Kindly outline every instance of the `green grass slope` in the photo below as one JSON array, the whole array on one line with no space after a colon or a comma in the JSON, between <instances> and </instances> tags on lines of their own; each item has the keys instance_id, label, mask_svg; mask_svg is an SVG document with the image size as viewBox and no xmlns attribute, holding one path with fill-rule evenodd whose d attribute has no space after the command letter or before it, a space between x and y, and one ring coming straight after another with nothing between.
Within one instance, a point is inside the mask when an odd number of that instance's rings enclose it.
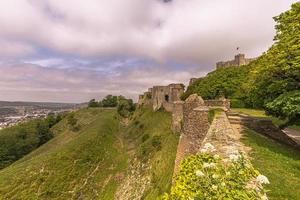
<instances>
[{"instance_id":1,"label":"green grass slope","mask_svg":"<svg viewBox=\"0 0 300 200\"><path fill-rule=\"evenodd\" d=\"M101 197L101 199L112 199L117 185L114 175L126 168L127 162L127 157L126 153L120 146L117 139L119 131L119 121L115 110L85 109L83 114L77 113L78 120L83 124L87 124L86 126L82 126L82 130L76 133L68 131L60 134L60 136L46 144L49 148L44 146L39 149L16 163L0 171L0 199L97 199ZM70 138L63 142L58 139ZM93 115L89 119L87 115Z\"/></svg>"},{"instance_id":2,"label":"green grass slope","mask_svg":"<svg viewBox=\"0 0 300 200\"><path fill-rule=\"evenodd\" d=\"M271 183L265 187L269 190L268 195L269 199L274 200L296 200L300 199L300 193L297 191L300 191L300 155L299 151L294 150L288 146L281 144L273 140L259 134L251 130L247 129L244 132L244 136L242 140L246 145L252 148L251 155L253 164L260 172L268 177Z\"/></svg>"},{"instance_id":3,"label":"green grass slope","mask_svg":"<svg viewBox=\"0 0 300 200\"><path fill-rule=\"evenodd\" d=\"M55 137L51 140L26 156L0 171L0 199L20 199L24 200L31 199L55 199L59 200L72 199L99 199L103 200L120 199L134 199L137 193L142 199L155 199L170 189L176 150L179 137L170 131L171 121L171 115L163 111L154 112L149 108L141 108L136 111L126 126L121 121L116 111L97 108L87 108L76 111L75 116L80 127L79 131L73 132L69 125L66 117L52 128ZM136 171L138 175L131 175L132 171ZM141 181L148 180L146 185Z\"/></svg>"},{"instance_id":4,"label":"green grass slope","mask_svg":"<svg viewBox=\"0 0 300 200\"><path fill-rule=\"evenodd\" d=\"M179 135L173 134L170 129L171 125L171 114L164 111L153 112L150 108L142 108L137 110L132 120L124 134L124 136L130 145L135 145L135 155L137 158L137 162L149 167L143 171L142 176L150 176L150 182L142 195L142 199L155 199L165 192L168 192L171 186L173 171L179 137ZM133 190L138 189L141 185L135 185Z\"/></svg>"}]
</instances>

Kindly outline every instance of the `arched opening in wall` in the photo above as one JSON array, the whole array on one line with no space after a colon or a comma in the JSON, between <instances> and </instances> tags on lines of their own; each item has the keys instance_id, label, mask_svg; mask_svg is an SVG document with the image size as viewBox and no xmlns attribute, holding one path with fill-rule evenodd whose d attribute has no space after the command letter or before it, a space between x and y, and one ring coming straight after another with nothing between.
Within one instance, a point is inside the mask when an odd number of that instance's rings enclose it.
<instances>
[{"instance_id":1,"label":"arched opening in wall","mask_svg":"<svg viewBox=\"0 0 300 200\"><path fill-rule=\"evenodd\" d=\"M169 102L169 95L165 95L165 101L168 102Z\"/></svg>"}]
</instances>

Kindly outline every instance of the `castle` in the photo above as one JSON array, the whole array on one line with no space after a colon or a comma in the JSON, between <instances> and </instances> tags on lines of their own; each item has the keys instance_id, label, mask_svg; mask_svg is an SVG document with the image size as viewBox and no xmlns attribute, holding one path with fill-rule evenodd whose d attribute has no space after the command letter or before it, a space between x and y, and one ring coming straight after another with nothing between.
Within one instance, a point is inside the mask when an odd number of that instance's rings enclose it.
<instances>
[{"instance_id":1,"label":"castle","mask_svg":"<svg viewBox=\"0 0 300 200\"><path fill-rule=\"evenodd\" d=\"M226 61L221 61L216 63L216 67L217 69L224 68L232 66L241 66L249 64L252 61L256 59L257 58L245 58L245 54L237 54L236 56L235 54L234 60ZM195 82L201 79L202 78L191 78L189 82L189 85L191 85Z\"/></svg>"},{"instance_id":2,"label":"castle","mask_svg":"<svg viewBox=\"0 0 300 200\"><path fill-rule=\"evenodd\" d=\"M162 107L163 107L168 111L170 111L173 103L180 100L180 96L183 94L184 90L184 85L182 84L176 83L178 84L171 84L167 86L153 86L153 88L149 88L147 92L146 91L143 95L139 95L139 98L138 105L146 104L147 105L152 105L154 112Z\"/></svg>"},{"instance_id":3,"label":"castle","mask_svg":"<svg viewBox=\"0 0 300 200\"><path fill-rule=\"evenodd\" d=\"M221 61L216 63L216 67L217 69L231 66L240 66L249 64L252 61L256 59L254 58L245 58L245 54L237 54L236 56L235 54L234 60L226 61Z\"/></svg>"}]
</instances>

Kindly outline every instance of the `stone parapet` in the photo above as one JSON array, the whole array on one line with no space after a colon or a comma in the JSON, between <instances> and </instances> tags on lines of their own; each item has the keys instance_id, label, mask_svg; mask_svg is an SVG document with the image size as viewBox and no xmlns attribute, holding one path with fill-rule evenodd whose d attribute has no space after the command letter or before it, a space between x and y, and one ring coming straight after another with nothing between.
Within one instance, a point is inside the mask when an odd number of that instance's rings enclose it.
<instances>
[{"instance_id":1,"label":"stone parapet","mask_svg":"<svg viewBox=\"0 0 300 200\"><path fill-rule=\"evenodd\" d=\"M172 121L172 125L171 130L172 128L173 133L180 133L182 131L183 115L183 106L184 102L182 101L175 101L173 104Z\"/></svg>"},{"instance_id":2,"label":"stone parapet","mask_svg":"<svg viewBox=\"0 0 300 200\"><path fill-rule=\"evenodd\" d=\"M204 102L206 106L214 108L220 108L224 110L225 111L229 111L230 109L230 100L226 99L223 99L219 100L205 100Z\"/></svg>"}]
</instances>

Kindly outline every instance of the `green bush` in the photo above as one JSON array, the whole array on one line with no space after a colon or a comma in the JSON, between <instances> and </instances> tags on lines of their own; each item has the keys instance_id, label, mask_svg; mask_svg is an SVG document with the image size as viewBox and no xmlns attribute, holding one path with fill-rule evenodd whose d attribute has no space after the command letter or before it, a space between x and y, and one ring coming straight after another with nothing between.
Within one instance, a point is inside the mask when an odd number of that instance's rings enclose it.
<instances>
[{"instance_id":1,"label":"green bush","mask_svg":"<svg viewBox=\"0 0 300 200\"><path fill-rule=\"evenodd\" d=\"M63 116L59 116L55 117L54 116L50 116L45 119L37 119L26 122L18 125L0 130L0 169L6 167L17 160L34 150L54 137L53 132L52 134L51 127L52 127L61 120Z\"/></svg>"},{"instance_id":2,"label":"green bush","mask_svg":"<svg viewBox=\"0 0 300 200\"><path fill-rule=\"evenodd\" d=\"M244 101L239 99L230 99L230 107L233 108L246 108L247 107Z\"/></svg>"},{"instance_id":3,"label":"green bush","mask_svg":"<svg viewBox=\"0 0 300 200\"><path fill-rule=\"evenodd\" d=\"M212 154L211 152L205 151L205 152L195 155L187 157L180 165L180 173L175 177L175 182L169 194L165 194L161 199L166 200L186 200L190 199L199 200L210 200L229 199L233 200L258 199L267 199L263 185L269 183L268 179L264 176L259 174L259 172L254 169L249 161L245 159L243 155L237 152L234 153L225 159L221 159L217 154Z\"/></svg>"},{"instance_id":4,"label":"green bush","mask_svg":"<svg viewBox=\"0 0 300 200\"><path fill-rule=\"evenodd\" d=\"M126 118L131 116L132 114L135 110L135 104L134 104L132 99L126 99L125 97L121 96L119 96L118 99L117 112L118 110L119 115Z\"/></svg>"},{"instance_id":5,"label":"green bush","mask_svg":"<svg viewBox=\"0 0 300 200\"><path fill-rule=\"evenodd\" d=\"M289 122L299 119L300 115L300 91L295 91L291 92L285 93L281 95L273 101L267 104L266 106L267 112L278 117L284 118L288 118Z\"/></svg>"}]
</instances>

